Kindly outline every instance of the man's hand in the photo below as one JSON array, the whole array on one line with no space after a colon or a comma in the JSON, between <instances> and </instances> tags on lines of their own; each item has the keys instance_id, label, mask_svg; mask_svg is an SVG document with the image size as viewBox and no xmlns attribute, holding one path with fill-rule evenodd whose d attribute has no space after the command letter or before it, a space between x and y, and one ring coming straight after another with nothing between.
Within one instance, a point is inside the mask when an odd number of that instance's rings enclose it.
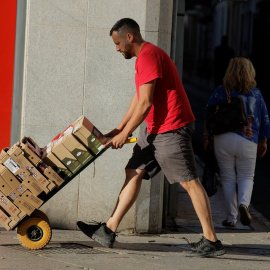
<instances>
[{"instance_id":1,"label":"man's hand","mask_svg":"<svg viewBox=\"0 0 270 270\"><path fill-rule=\"evenodd\" d=\"M119 133L119 134L113 137L112 140L111 140L102 147L105 148L111 146L113 150L114 149L121 149L125 143L128 138L128 136L122 133Z\"/></svg>"},{"instance_id":2,"label":"man's hand","mask_svg":"<svg viewBox=\"0 0 270 270\"><path fill-rule=\"evenodd\" d=\"M262 158L265 154L267 150L267 141L265 140L259 140L258 146L257 147L257 151L259 158Z\"/></svg>"}]
</instances>

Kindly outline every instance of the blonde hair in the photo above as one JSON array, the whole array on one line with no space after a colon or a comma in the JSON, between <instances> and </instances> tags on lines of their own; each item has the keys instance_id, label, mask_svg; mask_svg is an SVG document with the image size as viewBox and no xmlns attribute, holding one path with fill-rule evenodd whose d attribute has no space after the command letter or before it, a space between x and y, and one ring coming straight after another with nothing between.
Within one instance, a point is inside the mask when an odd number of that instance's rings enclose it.
<instances>
[{"instance_id":1,"label":"blonde hair","mask_svg":"<svg viewBox=\"0 0 270 270\"><path fill-rule=\"evenodd\" d=\"M238 92L242 94L248 94L251 90L251 88L256 86L257 84L255 79L256 73L253 65L251 61L248 59L244 57L236 57L232 59L231 59L223 80L223 86L224 86L226 90L233 90Z\"/></svg>"}]
</instances>

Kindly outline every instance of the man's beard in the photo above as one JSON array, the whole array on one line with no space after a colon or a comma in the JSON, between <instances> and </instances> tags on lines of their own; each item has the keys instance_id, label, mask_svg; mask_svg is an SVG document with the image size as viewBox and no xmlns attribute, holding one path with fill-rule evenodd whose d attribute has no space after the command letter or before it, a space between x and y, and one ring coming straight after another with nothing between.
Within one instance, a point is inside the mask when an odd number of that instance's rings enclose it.
<instances>
[{"instance_id":1,"label":"man's beard","mask_svg":"<svg viewBox=\"0 0 270 270\"><path fill-rule=\"evenodd\" d=\"M121 51L121 52L125 59L131 59L132 58L130 53L125 51Z\"/></svg>"},{"instance_id":2,"label":"man's beard","mask_svg":"<svg viewBox=\"0 0 270 270\"><path fill-rule=\"evenodd\" d=\"M121 52L125 59L131 59L132 57L130 52L131 50L131 46L128 44L125 45L125 49L126 50L122 51Z\"/></svg>"}]
</instances>

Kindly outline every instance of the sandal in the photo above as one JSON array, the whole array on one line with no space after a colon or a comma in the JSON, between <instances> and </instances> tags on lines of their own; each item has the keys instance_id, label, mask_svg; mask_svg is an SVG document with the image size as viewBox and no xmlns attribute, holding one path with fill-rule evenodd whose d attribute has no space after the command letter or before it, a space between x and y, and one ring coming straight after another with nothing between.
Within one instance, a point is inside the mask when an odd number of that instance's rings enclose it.
<instances>
[{"instance_id":1,"label":"sandal","mask_svg":"<svg viewBox=\"0 0 270 270\"><path fill-rule=\"evenodd\" d=\"M222 225L226 227L235 228L236 227L236 223L238 222L234 221L236 222L228 222L227 220L223 220L222 223Z\"/></svg>"}]
</instances>

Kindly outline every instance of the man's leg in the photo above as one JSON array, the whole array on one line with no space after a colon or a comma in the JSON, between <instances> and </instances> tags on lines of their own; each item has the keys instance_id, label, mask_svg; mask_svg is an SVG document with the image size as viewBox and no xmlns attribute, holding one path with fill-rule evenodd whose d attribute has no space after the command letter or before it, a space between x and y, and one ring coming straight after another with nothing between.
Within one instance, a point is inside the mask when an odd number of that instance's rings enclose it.
<instances>
[{"instance_id":1,"label":"man's leg","mask_svg":"<svg viewBox=\"0 0 270 270\"><path fill-rule=\"evenodd\" d=\"M143 177L146 171L147 170L133 169L126 169L126 179L118 198L115 208L111 216L107 222L105 225L115 233L121 221L125 215L131 207L136 200L138 196L140 190Z\"/></svg>"},{"instance_id":2,"label":"man's leg","mask_svg":"<svg viewBox=\"0 0 270 270\"><path fill-rule=\"evenodd\" d=\"M78 221L77 224L81 231L89 237L98 242L102 245L106 247L112 248L114 244L116 235L115 233L117 229L119 224L124 216L136 200L140 190L143 176L145 174L145 170L126 169L126 179L118 198L115 209L112 214L107 223L103 223L87 224L81 221Z\"/></svg>"},{"instance_id":3,"label":"man's leg","mask_svg":"<svg viewBox=\"0 0 270 270\"><path fill-rule=\"evenodd\" d=\"M211 211L209 200L207 195L205 191L200 182L199 178L186 182L181 182L182 187L187 191L192 201L194 208L199 219L203 230L204 237L209 240L213 242L217 241L217 238L214 229Z\"/></svg>"}]
</instances>

